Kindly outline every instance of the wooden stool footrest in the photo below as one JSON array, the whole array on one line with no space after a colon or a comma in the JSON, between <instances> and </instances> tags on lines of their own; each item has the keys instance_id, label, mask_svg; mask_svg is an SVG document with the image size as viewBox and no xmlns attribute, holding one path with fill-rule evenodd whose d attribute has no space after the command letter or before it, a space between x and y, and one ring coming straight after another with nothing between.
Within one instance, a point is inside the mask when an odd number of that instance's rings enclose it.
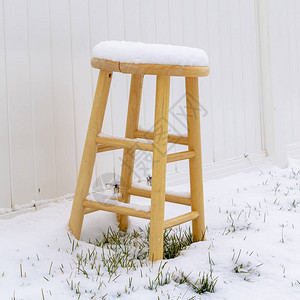
<instances>
[{"instance_id":1,"label":"wooden stool footrest","mask_svg":"<svg viewBox=\"0 0 300 300\"><path fill-rule=\"evenodd\" d=\"M126 206L126 204L118 201L116 200L109 200L117 203L117 205L116 205L88 200L83 200L82 205L86 208L88 208L87 213L98 210L101 210L116 213L122 215L128 215L145 219L150 219L150 211L139 210Z\"/></svg>"},{"instance_id":2,"label":"wooden stool footrest","mask_svg":"<svg viewBox=\"0 0 300 300\"><path fill-rule=\"evenodd\" d=\"M195 152L193 151L184 151L182 152L175 153L169 154L167 156L167 163L175 162L178 161L188 159L195 157Z\"/></svg>"},{"instance_id":3,"label":"wooden stool footrest","mask_svg":"<svg viewBox=\"0 0 300 300\"><path fill-rule=\"evenodd\" d=\"M171 134L169 134L168 137L168 143L172 143L184 145L188 145L188 138L185 136L179 136ZM155 132L138 130L134 132L134 136L135 138L139 138L153 140L154 138L154 133Z\"/></svg>"},{"instance_id":4,"label":"wooden stool footrest","mask_svg":"<svg viewBox=\"0 0 300 300\"><path fill-rule=\"evenodd\" d=\"M99 152L97 153L110 151L115 150L122 149L124 148L120 146L116 146L102 145L98 145L97 152Z\"/></svg>"},{"instance_id":5,"label":"wooden stool footrest","mask_svg":"<svg viewBox=\"0 0 300 300\"><path fill-rule=\"evenodd\" d=\"M115 147L125 148L137 150L152 151L153 151L153 145L152 143L142 142L136 139L121 138L117 138L104 136L97 136L96 139L96 143Z\"/></svg>"},{"instance_id":6,"label":"wooden stool footrest","mask_svg":"<svg viewBox=\"0 0 300 300\"><path fill-rule=\"evenodd\" d=\"M169 194L165 194L165 201L168 202L185 205L191 206L191 202L190 198L186 197L183 197ZM138 188L132 187L127 190L128 194L141 197L150 198L151 198L151 190L149 190Z\"/></svg>"},{"instance_id":7,"label":"wooden stool footrest","mask_svg":"<svg viewBox=\"0 0 300 300\"><path fill-rule=\"evenodd\" d=\"M164 229L167 229L181 224L190 221L197 219L199 217L199 213L195 211L192 211L192 212L181 215L177 217L175 217L165 221L164 224Z\"/></svg>"}]
</instances>

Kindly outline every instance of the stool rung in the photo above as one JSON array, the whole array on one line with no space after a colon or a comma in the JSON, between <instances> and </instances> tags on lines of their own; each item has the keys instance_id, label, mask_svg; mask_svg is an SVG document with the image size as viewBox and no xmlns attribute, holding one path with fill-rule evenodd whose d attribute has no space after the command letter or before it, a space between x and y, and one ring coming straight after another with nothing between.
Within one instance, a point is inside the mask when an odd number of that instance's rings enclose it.
<instances>
[{"instance_id":1,"label":"stool rung","mask_svg":"<svg viewBox=\"0 0 300 300\"><path fill-rule=\"evenodd\" d=\"M167 156L167 163L175 162L178 161L188 159L195 157L195 152L193 151L184 151L182 152L175 153L169 154Z\"/></svg>"},{"instance_id":2,"label":"stool rung","mask_svg":"<svg viewBox=\"0 0 300 300\"><path fill-rule=\"evenodd\" d=\"M86 208L93 209L93 211L100 210L111 212L123 215L128 215L132 216L146 219L150 219L150 214L149 210L148 212L140 210L136 210L136 209L123 206L115 205L87 200L83 200L82 205ZM91 210L87 212L92 212L92 210Z\"/></svg>"},{"instance_id":3,"label":"stool rung","mask_svg":"<svg viewBox=\"0 0 300 300\"><path fill-rule=\"evenodd\" d=\"M164 229L166 229L179 225L183 223L197 219L199 217L199 213L195 211L192 211L192 212L181 215L177 217L175 217L165 221L164 224Z\"/></svg>"},{"instance_id":4,"label":"stool rung","mask_svg":"<svg viewBox=\"0 0 300 300\"><path fill-rule=\"evenodd\" d=\"M168 202L185 205L190 206L191 206L191 202L190 198L177 196L175 195L165 194L165 201ZM128 194L138 196L147 198L151 198L151 190L136 188L132 187L127 190Z\"/></svg>"},{"instance_id":5,"label":"stool rung","mask_svg":"<svg viewBox=\"0 0 300 300\"><path fill-rule=\"evenodd\" d=\"M153 144L151 143L147 143L139 141L136 139L131 139L125 138L127 139L100 136L96 136L96 143L105 145L118 147L123 148L135 149L147 151L153 151Z\"/></svg>"},{"instance_id":6,"label":"stool rung","mask_svg":"<svg viewBox=\"0 0 300 300\"><path fill-rule=\"evenodd\" d=\"M188 145L188 138L184 136L180 136L169 134L168 137L168 142L171 143L179 144L184 145ZM154 138L154 134L153 132L138 130L136 132L135 130L134 137L137 138L148 139L153 140Z\"/></svg>"},{"instance_id":7,"label":"stool rung","mask_svg":"<svg viewBox=\"0 0 300 300\"><path fill-rule=\"evenodd\" d=\"M116 146L102 145L98 145L97 151L98 153L103 152L114 150L122 149L124 148L120 146Z\"/></svg>"}]
</instances>

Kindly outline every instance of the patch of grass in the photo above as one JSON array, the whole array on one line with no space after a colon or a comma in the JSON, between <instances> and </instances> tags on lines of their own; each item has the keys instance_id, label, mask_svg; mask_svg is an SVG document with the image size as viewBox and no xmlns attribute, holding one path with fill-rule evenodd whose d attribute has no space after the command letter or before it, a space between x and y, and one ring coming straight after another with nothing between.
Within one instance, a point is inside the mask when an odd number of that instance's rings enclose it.
<instances>
[{"instance_id":1,"label":"patch of grass","mask_svg":"<svg viewBox=\"0 0 300 300\"><path fill-rule=\"evenodd\" d=\"M176 282L180 284L184 284L185 283L191 287L198 294L210 293L214 293L216 284L218 279L218 277L213 277L213 273L212 272L208 273L202 272L204 273L199 273L198 278L195 280L190 279L191 274L185 275L184 272L180 272L178 276L175 279Z\"/></svg>"},{"instance_id":2,"label":"patch of grass","mask_svg":"<svg viewBox=\"0 0 300 300\"><path fill-rule=\"evenodd\" d=\"M158 286L163 286L169 284L173 275L168 271L165 273L164 274L164 269L167 263L168 262L163 263L161 262L159 267L158 269L158 273L155 279L153 279L149 278L149 282L148 289L157 291Z\"/></svg>"},{"instance_id":3,"label":"patch of grass","mask_svg":"<svg viewBox=\"0 0 300 300\"><path fill-rule=\"evenodd\" d=\"M250 277L252 275L260 276L260 274L257 270L256 268L260 267L262 264L262 263L254 267L252 265L250 261L249 261L246 263L240 263L239 261L241 253L242 250L240 249L238 253L236 260L235 257L235 250L232 259L235 265L233 269L234 273L241 274L246 274L249 276L247 277L246 275L244 278L245 281L250 281L251 278ZM251 252L249 256L251 256L253 252Z\"/></svg>"},{"instance_id":4,"label":"patch of grass","mask_svg":"<svg viewBox=\"0 0 300 300\"><path fill-rule=\"evenodd\" d=\"M165 259L169 259L174 258L178 256L182 250L185 250L188 246L192 244L193 240L193 236L190 228L186 231L182 231L182 230L181 226L176 229L169 229L164 231L164 249L163 258Z\"/></svg>"},{"instance_id":5,"label":"patch of grass","mask_svg":"<svg viewBox=\"0 0 300 300\"><path fill-rule=\"evenodd\" d=\"M114 231L109 227L107 232L103 234L103 239L100 241L96 241L95 245L102 248L101 261L106 268L110 275L115 274L119 267L124 268L128 271L131 270L135 270L140 266L148 265L150 232L150 228L149 226L144 229L140 228L131 232ZM164 248L163 259L170 259L178 256L182 250L186 249L193 241L193 238L191 230L185 231L180 227L173 229L164 230ZM79 260L78 265L82 262ZM92 260L90 256L88 260ZM93 258L93 253L90 254Z\"/></svg>"}]
</instances>

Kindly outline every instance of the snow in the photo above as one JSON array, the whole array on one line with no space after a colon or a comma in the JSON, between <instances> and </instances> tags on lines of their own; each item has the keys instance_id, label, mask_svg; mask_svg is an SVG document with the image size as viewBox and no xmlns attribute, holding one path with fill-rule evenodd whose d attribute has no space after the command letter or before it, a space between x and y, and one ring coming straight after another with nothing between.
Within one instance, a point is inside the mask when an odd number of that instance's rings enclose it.
<instances>
[{"instance_id":1,"label":"snow","mask_svg":"<svg viewBox=\"0 0 300 300\"><path fill-rule=\"evenodd\" d=\"M153 44L137 42L119 41L104 41L97 44L93 49L93 57L96 58L110 60L125 63L133 63L137 64L141 63L154 64L181 65L179 66L198 66L196 67L208 66L209 61L207 55L204 50L197 48L193 48L184 46L180 46L161 44Z\"/></svg>"},{"instance_id":2,"label":"snow","mask_svg":"<svg viewBox=\"0 0 300 300\"><path fill-rule=\"evenodd\" d=\"M212 266L214 276L218 276L215 293L200 295L202 299L300 299L300 176L300 161L293 160L288 169L280 169L267 164L259 171L237 174L224 178L206 181L205 186L207 237L206 241L193 244L177 258L168 260L165 267L170 273L180 269L195 278L199 272L208 272ZM185 284L180 285L172 280L169 284L159 287L157 292L148 289L149 279L156 278L160 263L151 264L127 272L121 268L118 271L119 277L110 277L104 265L101 269L101 276L95 276L95 270L87 269L89 278L76 268L77 255L85 255L94 249L101 255L102 250L87 242L100 240L110 226L117 230L117 221L113 214L106 212L98 212L86 215L83 228L81 241L74 247L73 238L68 236L68 220L72 202L66 199L60 199L43 206L36 203L36 210L6 219L0 218L0 299L42 299L43 292L45 299L79 299L75 289L70 289L70 282L76 284L80 283L81 299L90 299L96 293L95 299L116 299L118 291L123 299L182 299L201 298L192 289ZM176 215L188 212L188 207L174 204L166 203L166 217L170 218ZM180 184L174 185L174 180L168 183L168 190L181 191L188 190L188 180L180 175ZM130 217L130 231L146 224L145 220ZM134 197L133 203L142 205L148 203L147 199ZM132 276L134 289L129 289L129 280ZM102 284L98 291L100 280Z\"/></svg>"}]
</instances>

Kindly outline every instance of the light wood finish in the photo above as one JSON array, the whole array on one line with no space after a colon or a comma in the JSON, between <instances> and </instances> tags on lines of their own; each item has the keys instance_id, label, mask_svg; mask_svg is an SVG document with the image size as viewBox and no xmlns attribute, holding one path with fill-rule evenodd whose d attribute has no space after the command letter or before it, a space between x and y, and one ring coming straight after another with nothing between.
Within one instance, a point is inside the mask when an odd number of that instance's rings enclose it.
<instances>
[{"instance_id":1,"label":"light wood finish","mask_svg":"<svg viewBox=\"0 0 300 300\"><path fill-rule=\"evenodd\" d=\"M169 134L168 137L168 142L171 143L179 144L184 145L188 145L188 141L187 137ZM149 131L147 131L137 130L136 132L135 130L134 137L137 138L148 139L153 140L154 138L154 133Z\"/></svg>"},{"instance_id":2,"label":"light wood finish","mask_svg":"<svg viewBox=\"0 0 300 300\"><path fill-rule=\"evenodd\" d=\"M194 152L196 156L189 160L190 180L191 202L192 207L192 211L196 211L201 216L193 221L193 232L194 240L196 241L205 240L205 230L204 207L203 184L202 166L201 145L200 116L199 95L198 82L198 78L185 78L186 88L187 117L188 129L188 136L189 150Z\"/></svg>"},{"instance_id":3,"label":"light wood finish","mask_svg":"<svg viewBox=\"0 0 300 300\"><path fill-rule=\"evenodd\" d=\"M124 148L120 146L116 146L102 145L98 145L97 152L98 153L110 151L115 150L122 149Z\"/></svg>"},{"instance_id":4,"label":"light wood finish","mask_svg":"<svg viewBox=\"0 0 300 300\"><path fill-rule=\"evenodd\" d=\"M94 212L101 210L99 209L85 207L84 210L84 215Z\"/></svg>"},{"instance_id":5,"label":"light wood finish","mask_svg":"<svg viewBox=\"0 0 300 300\"><path fill-rule=\"evenodd\" d=\"M193 151L184 151L182 152L175 153L169 154L167 156L167 163L175 162L178 161L188 159L195 157L195 152Z\"/></svg>"},{"instance_id":6,"label":"light wood finish","mask_svg":"<svg viewBox=\"0 0 300 300\"><path fill-rule=\"evenodd\" d=\"M95 140L97 136L100 132L102 127L111 81L112 76L112 72L103 70L101 70L99 74L95 95L88 128L81 164L77 182L69 224L70 229L76 239L80 239L81 230L83 221L84 213L82 202L86 197L89 191L97 149L97 144Z\"/></svg>"},{"instance_id":7,"label":"light wood finish","mask_svg":"<svg viewBox=\"0 0 300 300\"><path fill-rule=\"evenodd\" d=\"M200 116L198 86L198 77L207 75L209 70L207 66L202 68L162 65L140 64L130 64L103 60L93 59L91 64L97 68L107 69L100 72L80 169L70 220L70 228L75 237L79 239L84 215L99 210L109 211L118 214L119 226L121 230L126 230L128 226L128 216L133 216L150 220L149 259L153 261L161 260L163 256L163 230L190 221L193 225L193 241L205 240L205 232L203 186L200 129ZM90 184L96 153L124 148L120 187L122 197L117 200L129 204L131 195L151 198L151 213L133 208L128 205L119 203L111 204L86 200ZM101 131L112 75L110 71L116 71L126 73L132 73L125 138L125 139L98 135ZM169 95L170 89L170 75L177 76L185 76L188 131L188 137L172 135L168 134ZM190 198L167 194L165 190L166 180L166 164L189 158L190 174L190 186L191 194ZM149 132L138 129L143 80L144 74L153 74L157 75L156 87L155 116L154 132ZM152 190L131 187L132 182L135 154L136 149L147 151L153 151ZM190 206L192 212L164 221L165 201ZM167 155L167 142L184 145L188 145L188 150ZM141 142L138 138L154 141L152 143Z\"/></svg>"},{"instance_id":8,"label":"light wood finish","mask_svg":"<svg viewBox=\"0 0 300 300\"><path fill-rule=\"evenodd\" d=\"M196 77L201 77L209 75L209 66L199 67L184 66L174 65L150 64L143 64L125 63L96 58L92 58L91 64L94 68L115 71L123 73L137 74L144 75L150 75L173 76Z\"/></svg>"},{"instance_id":9,"label":"light wood finish","mask_svg":"<svg viewBox=\"0 0 300 300\"><path fill-rule=\"evenodd\" d=\"M192 211L192 212L181 215L165 221L164 224L164 229L166 229L179 225L183 223L197 219L199 217L199 213L194 211Z\"/></svg>"},{"instance_id":10,"label":"light wood finish","mask_svg":"<svg viewBox=\"0 0 300 300\"><path fill-rule=\"evenodd\" d=\"M129 149L149 151L153 151L153 144L151 143L141 142L137 140L133 139L134 140L116 138L112 137L103 137L97 136L95 140L97 144L102 144L111 146L115 146Z\"/></svg>"},{"instance_id":11,"label":"light wood finish","mask_svg":"<svg viewBox=\"0 0 300 300\"><path fill-rule=\"evenodd\" d=\"M134 133L138 128L141 100L142 94L143 76L134 74L131 77L131 83L129 99L125 137L132 139L134 138ZM120 191L122 195L122 201L126 203L130 203L130 194L127 192L130 187L132 183L135 155L135 147L130 149L124 149L123 156L121 176L120 183ZM125 215L121 216L118 216L119 226L120 230L124 231L127 230L128 224L128 217ZM151 144L151 148L153 147Z\"/></svg>"},{"instance_id":12,"label":"light wood finish","mask_svg":"<svg viewBox=\"0 0 300 300\"><path fill-rule=\"evenodd\" d=\"M177 196L176 195L166 194L165 195L165 201L168 202L172 203L185 205L190 206L191 204L190 198ZM142 189L138 188L130 187L127 192L129 193L127 194L138 196L140 197L151 198L151 190Z\"/></svg>"},{"instance_id":13,"label":"light wood finish","mask_svg":"<svg viewBox=\"0 0 300 300\"><path fill-rule=\"evenodd\" d=\"M149 252L149 259L153 261L160 260L163 258L163 237L165 198L166 165L167 155L168 122L170 81L170 77L166 76L157 76L156 89L155 116L154 131L153 154L152 182L151 201L150 237Z\"/></svg>"},{"instance_id":14,"label":"light wood finish","mask_svg":"<svg viewBox=\"0 0 300 300\"><path fill-rule=\"evenodd\" d=\"M115 213L123 215L128 215L140 218L146 219L150 219L150 212L148 212L141 210L135 210L137 209L122 206L114 205L103 203L87 200L83 200L82 205L85 207L93 209L106 211Z\"/></svg>"},{"instance_id":15,"label":"light wood finish","mask_svg":"<svg viewBox=\"0 0 300 300\"><path fill-rule=\"evenodd\" d=\"M91 63L92 67L103 70L108 70L114 72L121 72L120 69L120 62L108 60L102 59L92 58Z\"/></svg>"}]
</instances>

